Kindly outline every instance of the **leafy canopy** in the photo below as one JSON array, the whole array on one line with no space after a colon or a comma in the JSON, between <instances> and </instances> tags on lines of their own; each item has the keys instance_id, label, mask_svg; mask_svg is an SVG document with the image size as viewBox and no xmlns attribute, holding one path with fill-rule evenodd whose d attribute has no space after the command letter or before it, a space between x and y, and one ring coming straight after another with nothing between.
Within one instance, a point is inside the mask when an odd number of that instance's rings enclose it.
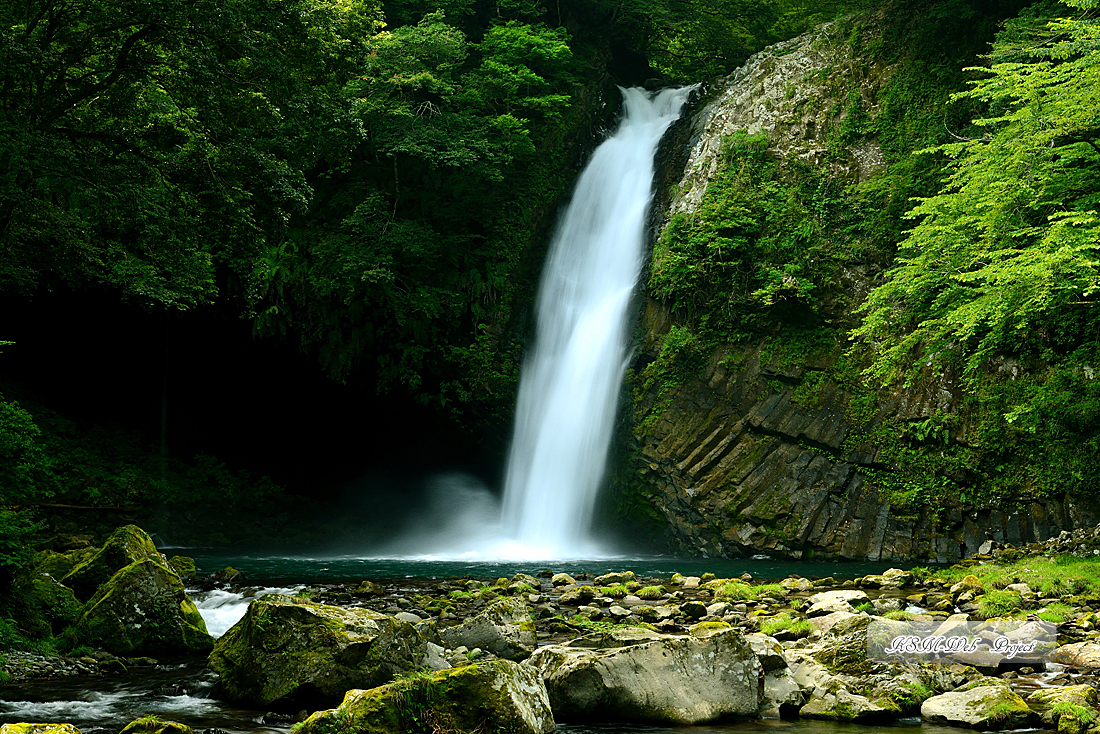
<instances>
[{"instance_id":1,"label":"leafy canopy","mask_svg":"<svg viewBox=\"0 0 1100 734\"><path fill-rule=\"evenodd\" d=\"M865 322L854 334L877 347L870 373L887 381L905 373L911 380L924 363L938 370L957 363L970 380L979 379L983 367L998 353L1034 352L1048 359L1077 347L1096 325L1100 245L1100 115L1096 100L1100 90L1100 24L1091 12L1096 0L1065 0L1065 5L1080 11L1076 16L1059 18L1022 34L1027 44L1002 41L995 46L987 76L956 96L985 102L991 112L974 122L985 134L924 151L948 155L950 176L942 193L921 200L908 216L919 221L902 243L897 265L867 301Z\"/></svg>"}]
</instances>

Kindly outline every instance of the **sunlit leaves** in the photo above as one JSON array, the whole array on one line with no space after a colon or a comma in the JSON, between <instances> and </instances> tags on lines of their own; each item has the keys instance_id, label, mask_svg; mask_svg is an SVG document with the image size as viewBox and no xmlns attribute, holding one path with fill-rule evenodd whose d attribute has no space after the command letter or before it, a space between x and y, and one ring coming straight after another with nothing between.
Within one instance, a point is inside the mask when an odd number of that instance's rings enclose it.
<instances>
[{"instance_id":1,"label":"sunlit leaves","mask_svg":"<svg viewBox=\"0 0 1100 734\"><path fill-rule=\"evenodd\" d=\"M901 247L899 265L889 273L887 282L873 292L866 307L866 321L856 334L878 346L872 372L885 379L913 373L912 364L959 364L970 379L977 379L984 364L996 353L1050 348L1051 324L1078 309L1100 308L1100 219L1096 214L1100 185L1100 26L1095 18L1085 15L1054 20L1031 46L995 46L988 76L957 96L975 99L987 104L992 114L975 121L983 135L936 149L952 158L951 173L943 193L920 201L909 215L918 221ZM1069 0L1066 4L1081 9L1087 3Z\"/></svg>"}]
</instances>

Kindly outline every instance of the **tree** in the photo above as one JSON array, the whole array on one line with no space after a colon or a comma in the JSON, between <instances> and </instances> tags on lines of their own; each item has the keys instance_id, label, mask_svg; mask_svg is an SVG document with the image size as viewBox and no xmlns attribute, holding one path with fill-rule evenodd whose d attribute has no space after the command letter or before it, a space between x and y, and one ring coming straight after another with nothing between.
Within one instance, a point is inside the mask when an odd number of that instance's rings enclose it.
<instances>
[{"instance_id":1,"label":"tree","mask_svg":"<svg viewBox=\"0 0 1100 734\"><path fill-rule=\"evenodd\" d=\"M990 358L999 353L1030 352L1049 360L1078 347L1083 339L1096 338L1100 245L1100 115L1095 101L1100 93L1100 24L1091 13L1096 0L1064 0L1080 13L1038 25L1021 18L994 47L988 76L956 96L986 103L991 113L975 122L985 134L925 151L948 155L950 176L942 193L921 200L908 216L918 221L902 243L897 265L867 300L864 323L854 334L876 350L870 373L887 381L906 374L911 380L925 363L937 370L957 364L971 383L979 379ZM1010 36L1020 36L1026 43L1011 42Z\"/></svg>"}]
</instances>

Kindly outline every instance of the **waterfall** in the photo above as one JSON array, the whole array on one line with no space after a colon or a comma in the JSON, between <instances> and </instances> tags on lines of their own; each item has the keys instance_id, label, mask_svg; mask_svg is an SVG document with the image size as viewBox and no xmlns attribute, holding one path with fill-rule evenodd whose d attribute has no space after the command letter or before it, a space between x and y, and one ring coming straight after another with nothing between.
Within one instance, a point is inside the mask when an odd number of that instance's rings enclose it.
<instances>
[{"instance_id":1,"label":"waterfall","mask_svg":"<svg viewBox=\"0 0 1100 734\"><path fill-rule=\"evenodd\" d=\"M666 89L653 95L639 88L621 89L625 113L618 130L598 147L580 177L569 206L552 241L539 290L535 342L522 370L514 431L505 483L503 525L528 557L561 558L591 555L595 549L589 535L593 507L605 470L622 380L629 356L627 344L632 297L643 263L646 214L651 201L656 146L694 88Z\"/></svg>"}]
</instances>

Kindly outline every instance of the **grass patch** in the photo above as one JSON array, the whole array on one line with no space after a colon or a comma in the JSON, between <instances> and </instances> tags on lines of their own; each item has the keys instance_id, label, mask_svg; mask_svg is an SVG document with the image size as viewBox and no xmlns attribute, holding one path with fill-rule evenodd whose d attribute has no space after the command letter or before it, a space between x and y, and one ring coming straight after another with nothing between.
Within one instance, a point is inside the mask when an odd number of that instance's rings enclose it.
<instances>
[{"instance_id":1,"label":"grass patch","mask_svg":"<svg viewBox=\"0 0 1100 734\"><path fill-rule=\"evenodd\" d=\"M1056 624L1064 624L1071 616L1075 612L1074 608L1066 604L1058 603L1049 604L1043 611L1038 612L1037 616L1044 621Z\"/></svg>"},{"instance_id":2,"label":"grass patch","mask_svg":"<svg viewBox=\"0 0 1100 734\"><path fill-rule=\"evenodd\" d=\"M1008 616L1022 608L1022 601L1020 595L1009 591L989 591L978 599L979 613L987 618Z\"/></svg>"},{"instance_id":3,"label":"grass patch","mask_svg":"<svg viewBox=\"0 0 1100 734\"><path fill-rule=\"evenodd\" d=\"M940 570L932 574L932 578L947 584L957 583L970 574L977 576L982 582L984 589L1003 589L1013 583L1024 583L1041 597L1051 598L1069 595L1100 594L1100 561L1093 559L1084 559L1063 555L1054 558L1040 557L1031 557L1004 564L992 564L976 565L966 569L953 567Z\"/></svg>"},{"instance_id":4,"label":"grass patch","mask_svg":"<svg viewBox=\"0 0 1100 734\"><path fill-rule=\"evenodd\" d=\"M656 600L662 598L667 592L663 586L649 586L639 589L635 595L644 600Z\"/></svg>"},{"instance_id":5,"label":"grass patch","mask_svg":"<svg viewBox=\"0 0 1100 734\"><path fill-rule=\"evenodd\" d=\"M787 592L780 584L764 584L755 586L736 581L730 581L715 589L715 597L725 600L757 600L768 597L783 599Z\"/></svg>"},{"instance_id":6,"label":"grass patch","mask_svg":"<svg viewBox=\"0 0 1100 734\"><path fill-rule=\"evenodd\" d=\"M1097 712L1087 707L1067 701L1059 701L1051 707L1050 712L1054 718L1059 719L1064 716L1069 716L1074 718L1081 722L1085 727L1090 726L1097 721Z\"/></svg>"},{"instance_id":7,"label":"grass patch","mask_svg":"<svg viewBox=\"0 0 1100 734\"><path fill-rule=\"evenodd\" d=\"M808 636L813 630L813 626L807 619L795 618L785 612L774 617L765 620L761 622L761 632L766 635L772 636L779 632L788 631L800 636Z\"/></svg>"},{"instance_id":8,"label":"grass patch","mask_svg":"<svg viewBox=\"0 0 1100 734\"><path fill-rule=\"evenodd\" d=\"M924 701L932 696L932 691L927 687L922 684L916 683L903 683L900 687L890 692L890 697L904 712L908 713L919 709L919 708Z\"/></svg>"},{"instance_id":9,"label":"grass patch","mask_svg":"<svg viewBox=\"0 0 1100 734\"><path fill-rule=\"evenodd\" d=\"M630 592L625 584L616 584L605 587L601 587L599 591L601 595L617 599L620 599L626 596Z\"/></svg>"},{"instance_id":10,"label":"grass patch","mask_svg":"<svg viewBox=\"0 0 1100 734\"><path fill-rule=\"evenodd\" d=\"M885 613L884 618L895 621L910 621L916 616L909 612L902 610L896 610Z\"/></svg>"}]
</instances>

